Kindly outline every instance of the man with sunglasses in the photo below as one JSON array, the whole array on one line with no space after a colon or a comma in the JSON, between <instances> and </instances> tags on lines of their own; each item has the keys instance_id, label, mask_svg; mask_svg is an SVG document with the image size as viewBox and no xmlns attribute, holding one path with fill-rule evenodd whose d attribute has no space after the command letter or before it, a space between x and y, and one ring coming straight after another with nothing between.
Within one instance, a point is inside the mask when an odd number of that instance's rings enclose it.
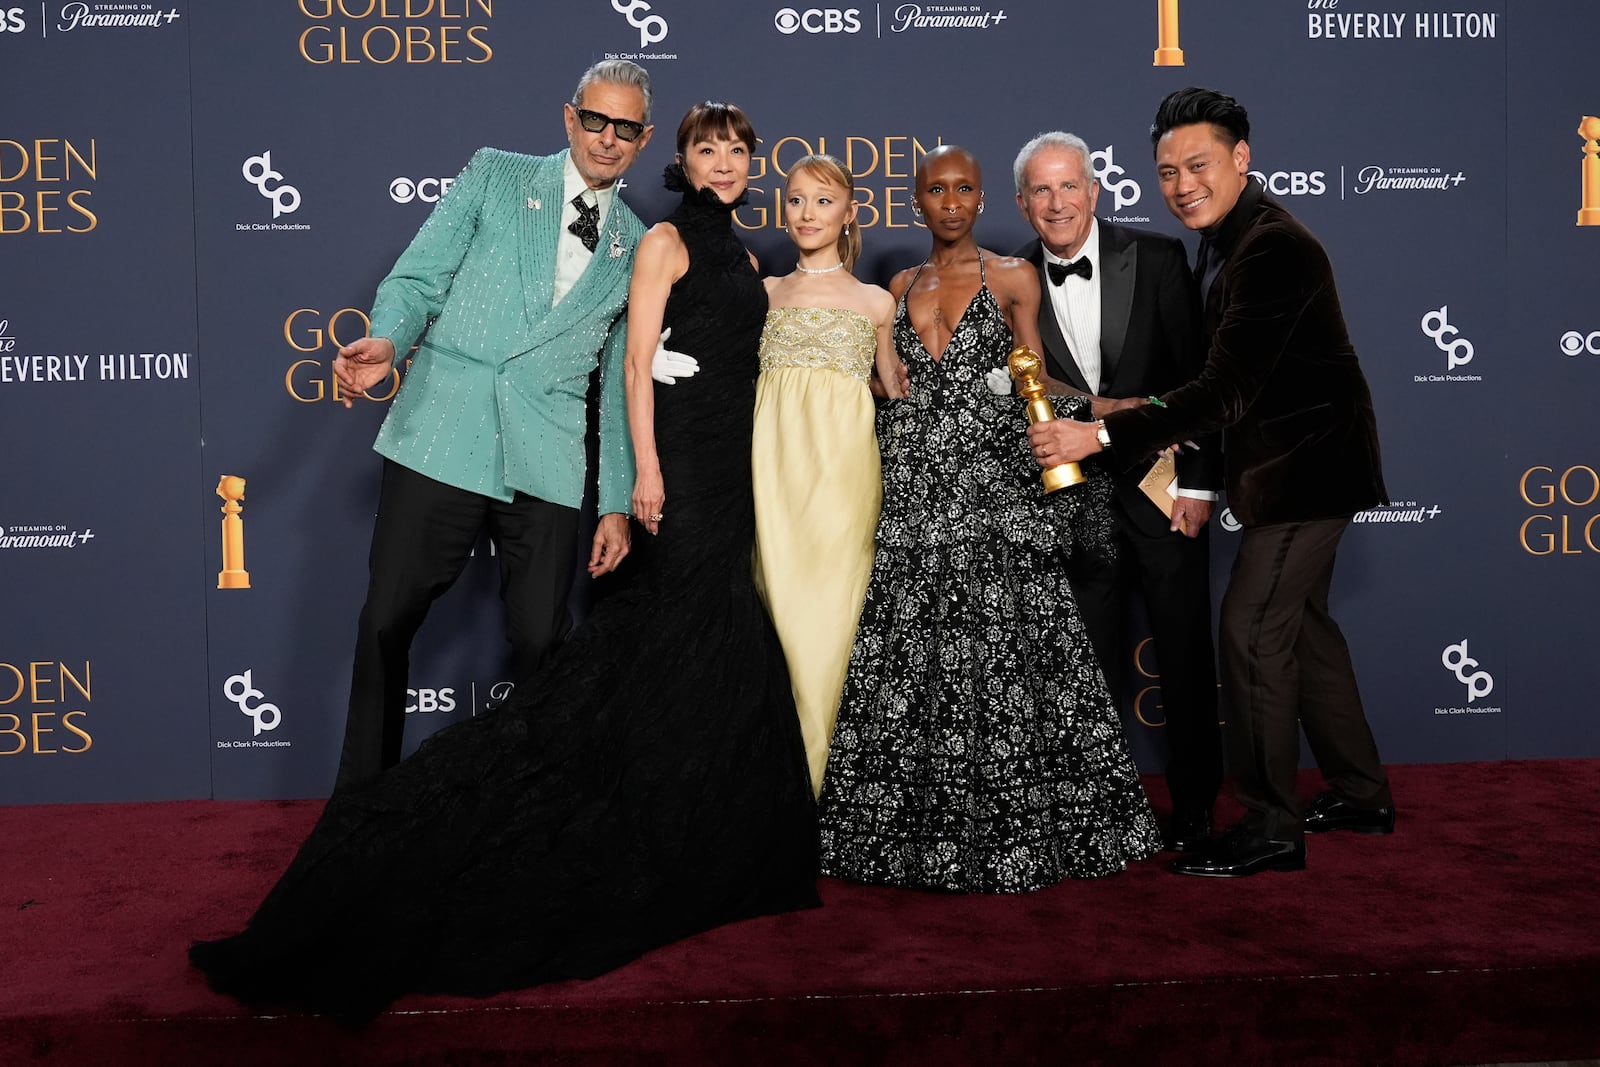
<instances>
[{"instance_id":1,"label":"man with sunglasses","mask_svg":"<svg viewBox=\"0 0 1600 1067\"><path fill-rule=\"evenodd\" d=\"M563 114L570 148L542 158L483 147L478 151L378 287L370 336L341 349L333 366L346 402L389 379L397 354L418 348L373 447L385 457L369 565L369 588L358 626L350 705L336 789L367 778L399 761L403 732L410 644L433 601L453 584L485 528L496 542L515 678L526 679L565 634L586 466L586 400L591 373L599 366L599 521L587 569L594 577L613 571L630 549L627 519L634 473L624 397L625 306L635 250L646 228L615 193L615 184L650 140L651 85L646 70L626 60L606 60L586 70Z\"/></svg>"}]
</instances>

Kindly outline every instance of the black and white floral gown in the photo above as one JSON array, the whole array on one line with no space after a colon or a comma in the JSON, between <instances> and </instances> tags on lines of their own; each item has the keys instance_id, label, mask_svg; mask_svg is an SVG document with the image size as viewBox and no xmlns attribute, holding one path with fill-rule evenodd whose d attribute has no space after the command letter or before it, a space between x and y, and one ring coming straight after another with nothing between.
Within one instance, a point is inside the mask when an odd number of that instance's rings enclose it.
<instances>
[{"instance_id":1,"label":"black and white floral gown","mask_svg":"<svg viewBox=\"0 0 1600 1067\"><path fill-rule=\"evenodd\" d=\"M925 349L901 299L894 328L896 347L910 369L911 396L885 405L877 418L885 488L872 574L852 654L820 802L824 873L852 880L955 891L1018 892L1048 886L1068 877L1105 876L1160 849L1159 833L1064 572L1070 552L1110 552L1109 484L1101 478L1045 496L1028 447L1024 403L1018 395L996 396L983 383L985 372L1004 364L1013 342L998 302L984 281L938 361ZM1056 403L1062 418L1081 413L1083 400Z\"/></svg>"}]
</instances>

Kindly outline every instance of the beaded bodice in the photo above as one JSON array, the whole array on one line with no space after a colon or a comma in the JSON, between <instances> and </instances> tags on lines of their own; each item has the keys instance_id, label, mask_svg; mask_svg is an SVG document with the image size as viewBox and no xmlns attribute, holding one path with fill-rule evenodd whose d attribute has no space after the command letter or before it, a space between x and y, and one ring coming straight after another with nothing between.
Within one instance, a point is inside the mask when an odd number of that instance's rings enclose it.
<instances>
[{"instance_id":1,"label":"beaded bodice","mask_svg":"<svg viewBox=\"0 0 1600 1067\"><path fill-rule=\"evenodd\" d=\"M761 338L760 365L762 371L786 367L831 370L864 382L869 381L876 349L876 331L870 320L860 312L835 308L775 307L768 310Z\"/></svg>"}]
</instances>

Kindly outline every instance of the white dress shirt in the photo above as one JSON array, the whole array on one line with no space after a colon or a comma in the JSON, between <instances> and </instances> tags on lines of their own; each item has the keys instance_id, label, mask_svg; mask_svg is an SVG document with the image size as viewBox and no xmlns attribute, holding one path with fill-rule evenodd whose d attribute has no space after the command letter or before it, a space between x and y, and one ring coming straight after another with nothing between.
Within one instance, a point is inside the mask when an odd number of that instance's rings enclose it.
<instances>
[{"instance_id":1,"label":"white dress shirt","mask_svg":"<svg viewBox=\"0 0 1600 1067\"><path fill-rule=\"evenodd\" d=\"M578 210L570 201L581 192L588 202L599 208L600 246L605 244L604 224L615 193L615 185L598 190L589 189L569 155L565 163L560 222L553 292L553 303L559 303L581 276L588 264L592 254L575 234L570 232L570 225L578 220Z\"/></svg>"},{"instance_id":2,"label":"white dress shirt","mask_svg":"<svg viewBox=\"0 0 1600 1067\"><path fill-rule=\"evenodd\" d=\"M1098 259L1099 244L1098 223L1093 221L1088 235L1076 258L1069 260L1056 256L1047 248L1043 249L1046 263L1068 264L1085 258L1093 265L1092 278L1086 279L1078 275L1068 276L1060 286L1046 280L1049 298L1062 333L1091 392L1098 394L1101 387L1101 268Z\"/></svg>"}]
</instances>

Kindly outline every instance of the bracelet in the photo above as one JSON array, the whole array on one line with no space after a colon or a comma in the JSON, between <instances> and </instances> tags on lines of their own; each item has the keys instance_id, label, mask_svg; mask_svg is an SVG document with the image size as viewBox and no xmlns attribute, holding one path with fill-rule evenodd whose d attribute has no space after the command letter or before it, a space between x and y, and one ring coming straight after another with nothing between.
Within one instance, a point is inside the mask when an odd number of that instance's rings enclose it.
<instances>
[{"instance_id":1,"label":"bracelet","mask_svg":"<svg viewBox=\"0 0 1600 1067\"><path fill-rule=\"evenodd\" d=\"M1168 406L1161 398L1153 395L1146 397L1147 402L1152 405L1157 407L1164 408Z\"/></svg>"}]
</instances>

